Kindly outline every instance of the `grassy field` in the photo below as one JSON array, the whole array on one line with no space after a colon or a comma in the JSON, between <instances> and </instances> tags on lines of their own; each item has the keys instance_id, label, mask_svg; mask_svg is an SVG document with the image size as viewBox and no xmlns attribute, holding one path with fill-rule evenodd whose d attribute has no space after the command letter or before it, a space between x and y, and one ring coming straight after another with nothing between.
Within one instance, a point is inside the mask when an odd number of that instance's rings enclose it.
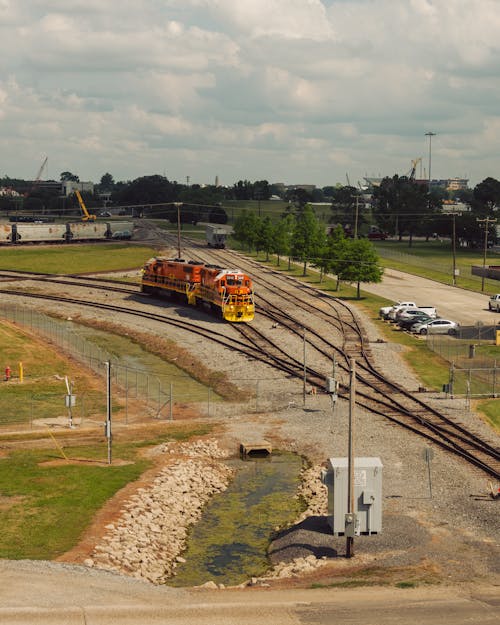
<instances>
[{"instance_id":1,"label":"grassy field","mask_svg":"<svg viewBox=\"0 0 500 625\"><path fill-rule=\"evenodd\" d=\"M18 424L27 425L34 419L42 419L65 414L64 400L67 390L64 379L66 375L74 384L75 393L81 394L85 389L85 407L87 416L94 414L101 415L105 414L106 394L104 381L94 375L90 371L51 348L44 342L25 332L21 327L3 321L0 325L0 363L11 368L13 376L9 382L2 382L0 388L0 425ZM19 380L19 363L22 363L24 381Z\"/></svg>"},{"instance_id":2,"label":"grassy field","mask_svg":"<svg viewBox=\"0 0 500 625\"><path fill-rule=\"evenodd\" d=\"M169 440L187 440L193 436L207 434L209 427L164 425L155 427L149 426L149 432L116 433L113 448L114 463L110 466L102 463L103 455L103 444L101 439L96 439L94 444L64 443L64 452L68 459L64 460L57 446L46 449L21 449L12 451L0 459L0 524L2 528L0 535L0 558L21 559L52 559L67 551L75 545L95 514L111 496L127 484L137 479L151 464L141 452L147 447ZM126 440L133 437L139 440Z\"/></svg>"},{"instance_id":3,"label":"grassy field","mask_svg":"<svg viewBox=\"0 0 500 625\"><path fill-rule=\"evenodd\" d=\"M139 268L150 258L155 255L156 250L148 246L133 246L125 243L86 245L60 245L0 248L0 270L14 270L64 274L115 271Z\"/></svg>"},{"instance_id":4,"label":"grassy field","mask_svg":"<svg viewBox=\"0 0 500 625\"><path fill-rule=\"evenodd\" d=\"M382 242L378 241L374 243L383 266L428 278L447 284L453 284L453 257L451 241L447 240L431 240L427 242L423 240L414 241L412 247L408 247L408 241L387 240ZM473 265L483 267L483 251L457 247L455 257L455 266L459 273L456 277L456 286L480 292L482 287L482 281L480 277L471 275L471 269ZM485 278L485 293L497 293L500 289L500 284L496 281ZM487 250L486 266L500 264L500 256L491 250Z\"/></svg>"}]
</instances>

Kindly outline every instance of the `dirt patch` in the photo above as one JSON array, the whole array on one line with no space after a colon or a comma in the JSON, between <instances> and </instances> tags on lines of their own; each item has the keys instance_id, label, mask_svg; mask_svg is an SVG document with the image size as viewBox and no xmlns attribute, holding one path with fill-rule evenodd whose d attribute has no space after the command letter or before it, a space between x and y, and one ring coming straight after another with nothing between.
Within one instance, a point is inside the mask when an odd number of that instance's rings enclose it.
<instances>
[{"instance_id":1,"label":"dirt patch","mask_svg":"<svg viewBox=\"0 0 500 625\"><path fill-rule=\"evenodd\" d=\"M11 497L0 495L0 511L5 511L9 509L18 504L23 502L25 498L21 496L13 496Z\"/></svg>"},{"instance_id":2,"label":"dirt patch","mask_svg":"<svg viewBox=\"0 0 500 625\"><path fill-rule=\"evenodd\" d=\"M105 466L122 466L132 464L134 463L131 461L127 461L119 459L113 459L111 465L106 461L99 460L93 459L84 459L66 458L68 459L60 458L62 459L57 459L40 463L38 466L45 467L68 465L82 465Z\"/></svg>"}]
</instances>

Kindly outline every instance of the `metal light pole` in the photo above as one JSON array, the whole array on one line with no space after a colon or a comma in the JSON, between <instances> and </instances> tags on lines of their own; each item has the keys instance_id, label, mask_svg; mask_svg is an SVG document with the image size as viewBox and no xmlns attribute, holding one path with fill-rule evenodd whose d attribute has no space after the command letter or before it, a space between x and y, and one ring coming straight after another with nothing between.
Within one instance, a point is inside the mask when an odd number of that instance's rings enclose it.
<instances>
[{"instance_id":1,"label":"metal light pole","mask_svg":"<svg viewBox=\"0 0 500 625\"><path fill-rule=\"evenodd\" d=\"M456 218L457 213L453 212L445 213L445 214L452 217L452 252L453 264L452 273L453 271L452 280L452 285L456 287L456 277L457 273L456 264L456 221L455 216Z\"/></svg>"},{"instance_id":2,"label":"metal light pole","mask_svg":"<svg viewBox=\"0 0 500 625\"><path fill-rule=\"evenodd\" d=\"M482 283L481 290L484 291L485 285L485 270L486 264L487 246L489 230L489 223L495 223L498 220L487 217L484 219L476 219L477 223L484 223L485 232L484 236L483 259Z\"/></svg>"},{"instance_id":3,"label":"metal light pole","mask_svg":"<svg viewBox=\"0 0 500 625\"><path fill-rule=\"evenodd\" d=\"M429 177L428 190L430 194L431 186L431 153L432 137L436 135L436 133L430 131L424 134L429 137Z\"/></svg>"}]
</instances>

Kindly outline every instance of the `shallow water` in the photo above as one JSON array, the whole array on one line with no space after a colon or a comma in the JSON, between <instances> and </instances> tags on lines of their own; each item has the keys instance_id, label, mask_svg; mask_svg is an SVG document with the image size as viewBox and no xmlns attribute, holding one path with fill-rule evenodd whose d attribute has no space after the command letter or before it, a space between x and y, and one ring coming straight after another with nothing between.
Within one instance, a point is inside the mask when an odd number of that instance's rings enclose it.
<instances>
[{"instance_id":1,"label":"shallow water","mask_svg":"<svg viewBox=\"0 0 500 625\"><path fill-rule=\"evenodd\" d=\"M214 497L207 507L200 522L192 530L187 550L182 554L186 562L178 565L176 577L169 580L168 585L177 586L187 586L200 585L210 580L227 585L236 585L254 576L262 575L269 566L267 550L275 528L291 522L297 517L301 509L301 504L295 497L303 461L300 456L287 453L274 453L270 458L230 461L236 469L236 475L226 491Z\"/></svg>"}]
</instances>

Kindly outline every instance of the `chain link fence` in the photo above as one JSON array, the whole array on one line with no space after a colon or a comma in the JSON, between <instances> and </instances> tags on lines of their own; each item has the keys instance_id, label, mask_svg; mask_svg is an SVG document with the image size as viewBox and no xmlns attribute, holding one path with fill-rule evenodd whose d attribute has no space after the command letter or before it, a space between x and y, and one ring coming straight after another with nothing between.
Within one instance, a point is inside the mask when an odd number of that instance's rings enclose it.
<instances>
[{"instance_id":1,"label":"chain link fence","mask_svg":"<svg viewBox=\"0 0 500 625\"><path fill-rule=\"evenodd\" d=\"M106 414L106 363L110 362L113 419L126 425L132 422L148 420L170 420L187 415L201 415L213 417L237 414L243 406L245 411L262 412L300 404L300 384L290 393L278 393L274 396L264 393L260 379L232 379L233 383L244 390L239 401L226 402L212 389L197 382L178 368L167 374L127 364L127 356L115 354L92 341L93 330L72 321L54 318L30 307L3 303L0 307L0 317L25 328L56 346L78 362L96 374L95 389L70 389L64 376L60 375L50 387L59 386L62 391L32 392L27 384L4 385L0 398L0 428L34 428L54 424L69 424L82 425L103 424ZM67 406L68 397L74 393L75 406ZM13 379L18 376L17 369L13 366ZM30 373L26 372L26 383Z\"/></svg>"},{"instance_id":2,"label":"chain link fence","mask_svg":"<svg viewBox=\"0 0 500 625\"><path fill-rule=\"evenodd\" d=\"M450 277L450 284L453 279L453 263L450 252L450 261L440 263L430 259L393 249L388 246L377 246L377 247L377 252L380 257L385 258L410 266L426 269L430 271L438 272ZM460 275L457 279L463 278L477 285L477 290L480 291L482 287L483 278L479 275L472 273L472 266L467 266L459 265ZM484 281L484 291L496 292L500 291L500 282L485 276Z\"/></svg>"},{"instance_id":3,"label":"chain link fence","mask_svg":"<svg viewBox=\"0 0 500 625\"><path fill-rule=\"evenodd\" d=\"M450 363L448 380L443 386L443 391L454 396L463 396L470 399L477 398L495 397L499 394L500 382L500 372L496 358L480 348L484 346L496 345L498 326L473 326L461 328L456 337L427 335L426 340L427 347L439 355Z\"/></svg>"}]
</instances>

